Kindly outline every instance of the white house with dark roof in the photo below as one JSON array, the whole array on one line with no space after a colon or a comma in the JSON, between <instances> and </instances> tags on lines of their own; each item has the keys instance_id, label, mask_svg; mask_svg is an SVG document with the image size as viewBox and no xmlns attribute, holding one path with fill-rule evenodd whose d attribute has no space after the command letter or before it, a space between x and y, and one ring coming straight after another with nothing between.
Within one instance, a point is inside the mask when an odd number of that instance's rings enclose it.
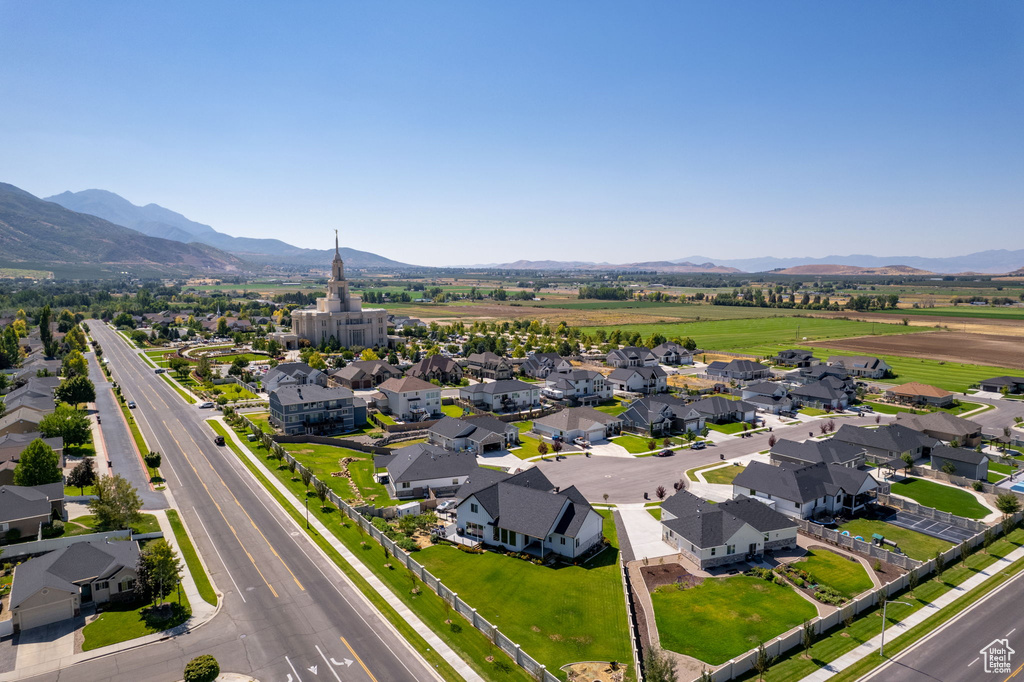
<instances>
[{"instance_id":1,"label":"white house with dark roof","mask_svg":"<svg viewBox=\"0 0 1024 682\"><path fill-rule=\"evenodd\" d=\"M446 416L428 429L428 439L430 443L453 451L471 450L477 454L503 450L518 442L519 429L514 423L506 423L492 417L479 416L460 419Z\"/></svg>"},{"instance_id":2,"label":"white house with dark roof","mask_svg":"<svg viewBox=\"0 0 1024 682\"><path fill-rule=\"evenodd\" d=\"M571 404L581 404L586 405L595 404L612 398L613 392L604 375L599 372L592 370L570 368L551 373L547 377L542 392L546 397L556 400L564 400Z\"/></svg>"},{"instance_id":3,"label":"white house with dark roof","mask_svg":"<svg viewBox=\"0 0 1024 682\"><path fill-rule=\"evenodd\" d=\"M377 387L379 392L384 395L385 401L377 401L378 407L403 421L419 421L436 418L441 415L441 390L438 386L414 377L407 377L387 379Z\"/></svg>"},{"instance_id":4,"label":"white house with dark roof","mask_svg":"<svg viewBox=\"0 0 1024 682\"><path fill-rule=\"evenodd\" d=\"M461 499L456 508L457 526L461 534L478 540L487 546L499 547L511 551L528 553L543 557L552 552L569 559L579 557L601 543L603 536L603 520L574 486L558 492L542 473L529 471L500 480L464 496L461 490L455 496Z\"/></svg>"},{"instance_id":5,"label":"white house with dark roof","mask_svg":"<svg viewBox=\"0 0 1024 682\"><path fill-rule=\"evenodd\" d=\"M652 350L645 347L637 347L629 346L621 349L614 349L608 352L605 360L606 364L612 367L619 368L652 367L659 363L659 358Z\"/></svg>"},{"instance_id":6,"label":"white house with dark roof","mask_svg":"<svg viewBox=\"0 0 1024 682\"><path fill-rule=\"evenodd\" d=\"M579 437L590 443L601 441L621 431L622 421L620 417L611 415L589 407L578 407L566 409L533 421L533 432L550 439L557 438L570 443Z\"/></svg>"},{"instance_id":7,"label":"white house with dark roof","mask_svg":"<svg viewBox=\"0 0 1024 682\"><path fill-rule=\"evenodd\" d=\"M429 382L435 380L444 385L461 383L464 375L462 368L452 359L439 354L424 358L415 364L406 372L407 376L412 376Z\"/></svg>"},{"instance_id":8,"label":"white house with dark roof","mask_svg":"<svg viewBox=\"0 0 1024 682\"><path fill-rule=\"evenodd\" d=\"M478 468L475 453L467 451L455 452L427 443L417 443L404 447L395 449L393 454L374 456L374 469L386 469L386 476L383 482L391 497L397 499L426 498L432 493L439 497L452 495Z\"/></svg>"},{"instance_id":9,"label":"white house with dark roof","mask_svg":"<svg viewBox=\"0 0 1024 682\"><path fill-rule=\"evenodd\" d=\"M743 561L748 555L759 556L768 550L796 547L798 526L794 520L759 501L740 495L729 501L713 504L684 490L678 492L663 502L661 508L662 539L677 552L683 554L702 569Z\"/></svg>"},{"instance_id":10,"label":"white house with dark roof","mask_svg":"<svg viewBox=\"0 0 1024 682\"><path fill-rule=\"evenodd\" d=\"M771 358L772 362L777 365L800 368L810 367L819 364L820 360L813 356L812 352L799 349L787 349L779 352Z\"/></svg>"},{"instance_id":11,"label":"white house with dark roof","mask_svg":"<svg viewBox=\"0 0 1024 682\"><path fill-rule=\"evenodd\" d=\"M476 407L495 412L522 410L540 406L540 387L518 380L510 379L476 384L459 388L460 399L468 401Z\"/></svg>"},{"instance_id":12,"label":"white house with dark roof","mask_svg":"<svg viewBox=\"0 0 1024 682\"><path fill-rule=\"evenodd\" d=\"M648 394L661 393L667 391L667 373L659 366L643 366L620 368L613 371L606 377L606 382L613 390L634 393Z\"/></svg>"},{"instance_id":13,"label":"white house with dark roof","mask_svg":"<svg viewBox=\"0 0 1024 682\"><path fill-rule=\"evenodd\" d=\"M714 423L745 422L752 422L756 417L757 408L751 403L741 400L730 400L721 396L714 395L696 401L689 404L690 407L700 413L706 421Z\"/></svg>"},{"instance_id":14,"label":"white house with dark roof","mask_svg":"<svg viewBox=\"0 0 1024 682\"><path fill-rule=\"evenodd\" d=\"M658 345L651 349L660 364L671 365L686 365L693 364L693 353L680 344L669 341Z\"/></svg>"},{"instance_id":15,"label":"white house with dark roof","mask_svg":"<svg viewBox=\"0 0 1024 682\"><path fill-rule=\"evenodd\" d=\"M865 448L833 439L828 439L819 441L810 439L803 442L794 441L786 439L781 439L770 449L770 461L774 464L784 464L801 465L817 463L835 464L848 467L857 468L865 463Z\"/></svg>"},{"instance_id":16,"label":"white house with dark roof","mask_svg":"<svg viewBox=\"0 0 1024 682\"><path fill-rule=\"evenodd\" d=\"M831 366L842 368L852 376L876 379L883 378L892 368L884 361L878 358L870 356L830 356L826 363Z\"/></svg>"},{"instance_id":17,"label":"white house with dark roof","mask_svg":"<svg viewBox=\"0 0 1024 682\"><path fill-rule=\"evenodd\" d=\"M940 440L898 423L894 423L871 429L844 423L832 437L834 441L846 442L864 449L869 459L879 462L886 462L900 458L905 454L911 455L915 460L927 454L931 448L941 444Z\"/></svg>"},{"instance_id":18,"label":"white house with dark roof","mask_svg":"<svg viewBox=\"0 0 1024 682\"><path fill-rule=\"evenodd\" d=\"M466 371L478 379L507 380L512 378L514 367L509 360L492 352L487 352L470 354L467 359Z\"/></svg>"},{"instance_id":19,"label":"white house with dark roof","mask_svg":"<svg viewBox=\"0 0 1024 682\"><path fill-rule=\"evenodd\" d=\"M849 397L846 392L833 386L829 381L820 381L794 387L789 394L796 406L819 409L840 410L847 406Z\"/></svg>"},{"instance_id":20,"label":"white house with dark roof","mask_svg":"<svg viewBox=\"0 0 1024 682\"><path fill-rule=\"evenodd\" d=\"M819 514L842 514L849 516L860 512L870 500L869 492L878 488L877 481L867 472L835 464L820 463L805 465L782 463L776 466L753 460L733 481L734 497L740 495L760 498L773 504L775 509L781 513L800 518L811 518Z\"/></svg>"},{"instance_id":21,"label":"white house with dark roof","mask_svg":"<svg viewBox=\"0 0 1024 682\"><path fill-rule=\"evenodd\" d=\"M624 426L635 432L653 436L660 436L676 432L698 432L705 427L705 416L684 400L667 394L648 396L630 403L627 409L619 415Z\"/></svg>"},{"instance_id":22,"label":"white house with dark roof","mask_svg":"<svg viewBox=\"0 0 1024 682\"><path fill-rule=\"evenodd\" d=\"M735 359L728 362L720 361L714 361L707 366L706 373L709 377L716 377L744 381L750 381L762 379L767 379L771 377L771 369L755 361L740 359Z\"/></svg>"},{"instance_id":23,"label":"white house with dark roof","mask_svg":"<svg viewBox=\"0 0 1024 682\"><path fill-rule=\"evenodd\" d=\"M572 364L557 353L536 353L526 358L520 367L521 371L528 376L538 379L543 379L555 372L571 370L573 368Z\"/></svg>"},{"instance_id":24,"label":"white house with dark roof","mask_svg":"<svg viewBox=\"0 0 1024 682\"><path fill-rule=\"evenodd\" d=\"M268 370L262 380L262 388L268 394L280 388L288 386L298 386L312 384L323 387L328 386L328 376L323 371L313 368L305 363L297 362L282 363Z\"/></svg>"}]
</instances>

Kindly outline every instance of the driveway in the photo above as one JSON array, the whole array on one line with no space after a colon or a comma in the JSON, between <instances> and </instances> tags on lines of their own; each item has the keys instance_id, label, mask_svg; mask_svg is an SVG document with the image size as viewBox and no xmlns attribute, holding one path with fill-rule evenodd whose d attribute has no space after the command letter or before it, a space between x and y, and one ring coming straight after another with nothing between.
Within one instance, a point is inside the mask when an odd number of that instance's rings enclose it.
<instances>
[{"instance_id":1,"label":"driveway","mask_svg":"<svg viewBox=\"0 0 1024 682\"><path fill-rule=\"evenodd\" d=\"M662 540L661 523L641 506L632 505L618 508L619 514L626 531L631 550L635 559L659 557L674 553L671 547Z\"/></svg>"},{"instance_id":2,"label":"driveway","mask_svg":"<svg viewBox=\"0 0 1024 682\"><path fill-rule=\"evenodd\" d=\"M64 658L68 658L74 655L74 636L77 629L84 626L84 618L79 617L24 631L18 634L15 648L18 669L24 669L58 660Z\"/></svg>"},{"instance_id":3,"label":"driveway","mask_svg":"<svg viewBox=\"0 0 1024 682\"><path fill-rule=\"evenodd\" d=\"M901 510L884 520L892 524L957 544L972 537L975 533L967 529L957 527L947 523L930 519L920 515Z\"/></svg>"}]
</instances>

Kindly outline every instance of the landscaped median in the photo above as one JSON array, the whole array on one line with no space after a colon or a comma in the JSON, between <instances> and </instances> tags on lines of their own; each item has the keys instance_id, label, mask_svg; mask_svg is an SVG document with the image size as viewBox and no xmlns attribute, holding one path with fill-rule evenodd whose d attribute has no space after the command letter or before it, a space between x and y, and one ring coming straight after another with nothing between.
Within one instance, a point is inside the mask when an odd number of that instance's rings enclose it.
<instances>
[{"instance_id":1,"label":"landscaped median","mask_svg":"<svg viewBox=\"0 0 1024 682\"><path fill-rule=\"evenodd\" d=\"M168 509L166 514L175 536L176 543L197 588L204 601L214 606L217 606L217 596L204 567L200 560L192 542L181 521L177 511L173 509Z\"/></svg>"},{"instance_id":2,"label":"landscaped median","mask_svg":"<svg viewBox=\"0 0 1024 682\"><path fill-rule=\"evenodd\" d=\"M442 599L431 591L421 587L413 595L408 572L385 568L383 552L372 544L363 545L368 538L358 527L333 507L321 511L319 503L310 505L310 514L322 523L349 551L361 557L363 565L412 611L463 660L485 679L518 682L533 680L525 671L511 663L484 634L469 626L451 627L446 621L452 619L451 610ZM410 644L447 680L461 679L450 663L431 647L407 620L401 616L331 544L313 528L307 533L325 553ZM303 518L249 458L240 451L223 424L211 419L209 423L256 478L294 520L304 526ZM307 494L301 481L295 482L287 468L274 470L267 466L295 498L304 499ZM259 453L252 443L245 443L255 455L265 460L265 453Z\"/></svg>"}]
</instances>

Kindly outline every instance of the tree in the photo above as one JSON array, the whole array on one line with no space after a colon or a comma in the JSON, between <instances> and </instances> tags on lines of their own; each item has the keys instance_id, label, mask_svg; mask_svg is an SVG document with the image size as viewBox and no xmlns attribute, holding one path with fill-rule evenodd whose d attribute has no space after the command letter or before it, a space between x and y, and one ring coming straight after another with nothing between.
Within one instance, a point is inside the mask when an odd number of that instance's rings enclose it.
<instances>
[{"instance_id":1,"label":"tree","mask_svg":"<svg viewBox=\"0 0 1024 682\"><path fill-rule=\"evenodd\" d=\"M161 466L162 457L160 452L150 451L144 457L145 464L152 469L157 469Z\"/></svg>"},{"instance_id":2,"label":"tree","mask_svg":"<svg viewBox=\"0 0 1024 682\"><path fill-rule=\"evenodd\" d=\"M62 373L67 378L79 376L86 377L88 374L88 364L86 359L82 353L77 350L73 350L66 355L62 363Z\"/></svg>"},{"instance_id":3,"label":"tree","mask_svg":"<svg viewBox=\"0 0 1024 682\"><path fill-rule=\"evenodd\" d=\"M380 359L378 355L374 350L370 348L365 348L360 354L360 359L366 361L371 361Z\"/></svg>"},{"instance_id":4,"label":"tree","mask_svg":"<svg viewBox=\"0 0 1024 682\"><path fill-rule=\"evenodd\" d=\"M226 317L221 316L218 320L217 324L216 331L217 336L224 337L228 336L229 330Z\"/></svg>"},{"instance_id":5,"label":"tree","mask_svg":"<svg viewBox=\"0 0 1024 682\"><path fill-rule=\"evenodd\" d=\"M952 475L956 473L956 467L954 463L950 461L947 461L942 464L941 471L944 473Z\"/></svg>"},{"instance_id":6,"label":"tree","mask_svg":"<svg viewBox=\"0 0 1024 682\"><path fill-rule=\"evenodd\" d=\"M59 482L63 479L59 461L59 457L54 450L41 439L37 438L30 443L22 453L14 471L13 481L16 486L33 486Z\"/></svg>"},{"instance_id":7,"label":"tree","mask_svg":"<svg viewBox=\"0 0 1024 682\"><path fill-rule=\"evenodd\" d=\"M137 585L145 595L152 595L154 603L159 603L181 579L181 563L175 551L165 539L161 538L149 542L140 554L139 560Z\"/></svg>"},{"instance_id":8,"label":"tree","mask_svg":"<svg viewBox=\"0 0 1024 682\"><path fill-rule=\"evenodd\" d=\"M904 469L909 470L914 464L915 458L910 452L906 452L901 455L901 459L904 463Z\"/></svg>"},{"instance_id":9,"label":"tree","mask_svg":"<svg viewBox=\"0 0 1024 682\"><path fill-rule=\"evenodd\" d=\"M777 439L775 435L771 433L768 440L769 448L773 448L776 444L777 443Z\"/></svg>"},{"instance_id":10,"label":"tree","mask_svg":"<svg viewBox=\"0 0 1024 682\"><path fill-rule=\"evenodd\" d=\"M80 487L80 494L84 494L84 488L94 485L96 478L96 473L91 459L83 458L72 470L67 479L67 486Z\"/></svg>"},{"instance_id":11,"label":"tree","mask_svg":"<svg viewBox=\"0 0 1024 682\"><path fill-rule=\"evenodd\" d=\"M76 406L83 403L88 403L95 402L96 398L94 383L84 375L76 375L61 382L54 392L56 398L65 403Z\"/></svg>"},{"instance_id":12,"label":"tree","mask_svg":"<svg viewBox=\"0 0 1024 682\"><path fill-rule=\"evenodd\" d=\"M210 361L207 356L200 356L195 372L203 381L208 381L212 375L212 369Z\"/></svg>"},{"instance_id":13,"label":"tree","mask_svg":"<svg viewBox=\"0 0 1024 682\"><path fill-rule=\"evenodd\" d=\"M1010 492L1000 494L996 497L995 504L996 508L1006 517L1014 514L1021 510L1021 504L1016 495Z\"/></svg>"},{"instance_id":14,"label":"tree","mask_svg":"<svg viewBox=\"0 0 1024 682\"><path fill-rule=\"evenodd\" d=\"M758 672L758 679L763 681L765 674L774 662L774 657L770 657L767 653L762 642L758 646L756 658L754 663L754 667Z\"/></svg>"},{"instance_id":15,"label":"tree","mask_svg":"<svg viewBox=\"0 0 1024 682\"><path fill-rule=\"evenodd\" d=\"M551 448L553 452L557 455L563 448L563 444L561 440L555 440L552 444Z\"/></svg>"},{"instance_id":16,"label":"tree","mask_svg":"<svg viewBox=\"0 0 1024 682\"><path fill-rule=\"evenodd\" d=\"M168 366L178 377L183 379L188 375L190 364L188 361L183 358L177 357L168 359Z\"/></svg>"},{"instance_id":17,"label":"tree","mask_svg":"<svg viewBox=\"0 0 1024 682\"><path fill-rule=\"evenodd\" d=\"M206 654L194 658L185 666L183 678L184 682L214 682L220 673L219 664L212 655Z\"/></svg>"},{"instance_id":18,"label":"tree","mask_svg":"<svg viewBox=\"0 0 1024 682\"><path fill-rule=\"evenodd\" d=\"M46 438L61 437L65 446L71 446L80 445L88 442L91 436L90 423L85 414L65 403L59 403L51 414L45 416L39 423L39 429Z\"/></svg>"},{"instance_id":19,"label":"tree","mask_svg":"<svg viewBox=\"0 0 1024 682\"><path fill-rule=\"evenodd\" d=\"M667 489L662 485L660 485L656 488L655 493L659 500L664 500L667 494Z\"/></svg>"},{"instance_id":20,"label":"tree","mask_svg":"<svg viewBox=\"0 0 1024 682\"><path fill-rule=\"evenodd\" d=\"M804 621L802 632L802 644L805 654L807 654L814 643L816 636L815 625L810 621Z\"/></svg>"},{"instance_id":21,"label":"tree","mask_svg":"<svg viewBox=\"0 0 1024 682\"><path fill-rule=\"evenodd\" d=\"M49 357L53 357L56 353L57 348L53 338L51 326L52 320L52 313L48 304L41 309L38 319L40 336L43 347L45 356Z\"/></svg>"},{"instance_id":22,"label":"tree","mask_svg":"<svg viewBox=\"0 0 1024 682\"><path fill-rule=\"evenodd\" d=\"M315 480L314 485L315 492L321 503L321 511L327 510L326 501L330 489L328 488L327 484L318 478Z\"/></svg>"},{"instance_id":23,"label":"tree","mask_svg":"<svg viewBox=\"0 0 1024 682\"><path fill-rule=\"evenodd\" d=\"M116 475L99 478L96 484L96 499L90 501L88 505L90 510L97 518L97 525L102 528L113 529L123 529L138 521L142 502L136 490L126 478Z\"/></svg>"},{"instance_id":24,"label":"tree","mask_svg":"<svg viewBox=\"0 0 1024 682\"><path fill-rule=\"evenodd\" d=\"M669 655L657 648L652 647L646 652L642 665L643 665L644 678L647 682L677 682L678 678L675 661Z\"/></svg>"},{"instance_id":25,"label":"tree","mask_svg":"<svg viewBox=\"0 0 1024 682\"><path fill-rule=\"evenodd\" d=\"M549 450L546 442L542 441L537 445L537 452L542 456L546 455Z\"/></svg>"},{"instance_id":26,"label":"tree","mask_svg":"<svg viewBox=\"0 0 1024 682\"><path fill-rule=\"evenodd\" d=\"M307 494L308 495L309 486L312 479L312 473L307 467L303 467L300 472L300 476L305 486Z\"/></svg>"},{"instance_id":27,"label":"tree","mask_svg":"<svg viewBox=\"0 0 1024 682\"><path fill-rule=\"evenodd\" d=\"M327 364L322 354L318 351L314 351L309 356L307 363L311 367L323 371L327 369Z\"/></svg>"}]
</instances>

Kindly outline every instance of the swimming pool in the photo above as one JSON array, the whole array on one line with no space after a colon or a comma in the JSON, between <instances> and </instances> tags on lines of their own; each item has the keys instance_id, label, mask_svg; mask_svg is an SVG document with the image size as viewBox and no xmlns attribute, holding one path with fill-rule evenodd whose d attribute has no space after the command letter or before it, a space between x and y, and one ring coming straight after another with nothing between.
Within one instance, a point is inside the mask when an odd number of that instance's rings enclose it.
<instances>
[{"instance_id":1,"label":"swimming pool","mask_svg":"<svg viewBox=\"0 0 1024 682\"><path fill-rule=\"evenodd\" d=\"M1014 485L1010 488L1012 491L1024 493L1024 483L1019 483Z\"/></svg>"}]
</instances>

